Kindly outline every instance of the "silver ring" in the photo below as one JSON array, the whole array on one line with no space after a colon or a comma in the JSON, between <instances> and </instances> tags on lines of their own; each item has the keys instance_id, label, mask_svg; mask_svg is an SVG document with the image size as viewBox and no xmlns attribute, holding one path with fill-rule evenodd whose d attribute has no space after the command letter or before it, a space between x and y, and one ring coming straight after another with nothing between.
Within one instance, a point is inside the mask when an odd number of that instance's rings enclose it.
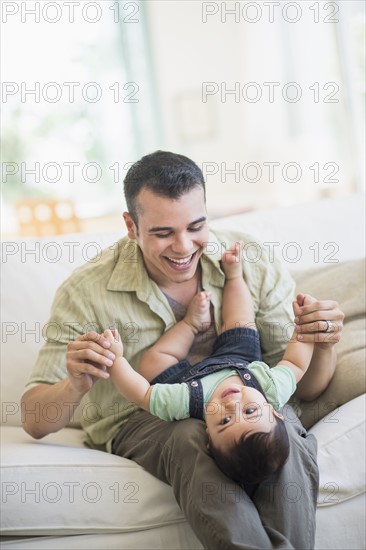
<instances>
[{"instance_id":1,"label":"silver ring","mask_svg":"<svg viewBox=\"0 0 366 550\"><path fill-rule=\"evenodd\" d=\"M327 323L327 327L325 331L323 332L330 333L334 332L336 328L336 324L331 321L325 320L325 323Z\"/></svg>"}]
</instances>

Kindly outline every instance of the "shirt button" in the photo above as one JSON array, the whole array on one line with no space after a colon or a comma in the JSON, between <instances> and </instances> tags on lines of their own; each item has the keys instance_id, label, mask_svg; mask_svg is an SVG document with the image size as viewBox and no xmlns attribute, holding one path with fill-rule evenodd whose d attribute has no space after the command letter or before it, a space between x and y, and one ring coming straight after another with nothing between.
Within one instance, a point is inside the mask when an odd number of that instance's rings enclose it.
<instances>
[{"instance_id":1,"label":"shirt button","mask_svg":"<svg viewBox=\"0 0 366 550\"><path fill-rule=\"evenodd\" d=\"M249 380L251 379L251 375L249 373L245 373L243 376L245 380Z\"/></svg>"},{"instance_id":2,"label":"shirt button","mask_svg":"<svg viewBox=\"0 0 366 550\"><path fill-rule=\"evenodd\" d=\"M197 387L198 386L198 382L196 381L192 381L191 384L192 387Z\"/></svg>"}]
</instances>

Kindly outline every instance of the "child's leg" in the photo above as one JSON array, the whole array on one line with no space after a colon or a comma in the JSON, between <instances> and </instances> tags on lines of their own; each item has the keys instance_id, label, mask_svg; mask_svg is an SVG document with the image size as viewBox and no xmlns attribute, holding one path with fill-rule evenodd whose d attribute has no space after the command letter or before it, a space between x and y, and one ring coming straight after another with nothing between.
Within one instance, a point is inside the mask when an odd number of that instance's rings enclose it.
<instances>
[{"instance_id":1,"label":"child's leg","mask_svg":"<svg viewBox=\"0 0 366 550\"><path fill-rule=\"evenodd\" d=\"M235 245L226 251L223 255L222 264L226 277L223 296L222 319L223 323L222 332L238 327L244 328L244 327L256 329L253 302L251 295L242 274L242 266L240 258L240 244L236 243Z\"/></svg>"},{"instance_id":2,"label":"child's leg","mask_svg":"<svg viewBox=\"0 0 366 550\"><path fill-rule=\"evenodd\" d=\"M161 336L156 343L145 352L142 357L139 368L139 373L149 381L174 364L182 360L187 356L192 345L196 334L207 330L210 324L210 293L203 291L195 296L192 301L183 320L179 322Z\"/></svg>"}]
</instances>

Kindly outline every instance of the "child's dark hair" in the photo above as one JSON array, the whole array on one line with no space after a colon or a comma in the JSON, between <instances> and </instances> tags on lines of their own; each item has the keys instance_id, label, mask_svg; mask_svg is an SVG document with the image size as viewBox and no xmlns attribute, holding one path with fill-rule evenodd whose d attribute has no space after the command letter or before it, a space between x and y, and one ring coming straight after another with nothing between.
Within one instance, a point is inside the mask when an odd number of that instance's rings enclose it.
<instances>
[{"instance_id":1,"label":"child's dark hair","mask_svg":"<svg viewBox=\"0 0 366 550\"><path fill-rule=\"evenodd\" d=\"M230 478L244 488L248 484L257 484L264 481L281 468L285 463L289 454L289 440L287 430L284 421L276 417L275 418L276 423L273 430L269 432L257 432L250 434L243 434L238 441L228 450L223 451L214 446L211 439L209 441L209 448L212 455L219 468Z\"/></svg>"},{"instance_id":2,"label":"child's dark hair","mask_svg":"<svg viewBox=\"0 0 366 550\"><path fill-rule=\"evenodd\" d=\"M129 213L137 227L138 225L138 203L137 199L140 192L144 187L158 195L176 200L186 193L190 192L193 188L202 187L205 197L205 184L203 175L201 169L188 157L170 152L160 150L143 157L132 165L129 169L124 180L124 192Z\"/></svg>"}]
</instances>

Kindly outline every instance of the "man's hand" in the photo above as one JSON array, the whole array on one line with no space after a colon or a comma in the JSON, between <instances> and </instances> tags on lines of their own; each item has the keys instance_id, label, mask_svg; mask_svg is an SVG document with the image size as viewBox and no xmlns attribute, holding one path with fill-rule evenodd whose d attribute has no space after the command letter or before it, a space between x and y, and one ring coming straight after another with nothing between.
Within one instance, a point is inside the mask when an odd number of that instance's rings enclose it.
<instances>
[{"instance_id":1,"label":"man's hand","mask_svg":"<svg viewBox=\"0 0 366 550\"><path fill-rule=\"evenodd\" d=\"M109 378L108 367L112 366L115 356L109 349L112 345L107 338L93 331L92 331L78 337L67 345L66 364L70 382L73 388L82 395L88 392L96 380Z\"/></svg>"},{"instance_id":2,"label":"man's hand","mask_svg":"<svg viewBox=\"0 0 366 550\"><path fill-rule=\"evenodd\" d=\"M343 326L344 313L340 310L337 302L329 300L317 300L309 295L299 294L293 305L295 316L295 329L297 333L297 340L304 342L314 342L316 347L324 349L330 348L340 340Z\"/></svg>"}]
</instances>

